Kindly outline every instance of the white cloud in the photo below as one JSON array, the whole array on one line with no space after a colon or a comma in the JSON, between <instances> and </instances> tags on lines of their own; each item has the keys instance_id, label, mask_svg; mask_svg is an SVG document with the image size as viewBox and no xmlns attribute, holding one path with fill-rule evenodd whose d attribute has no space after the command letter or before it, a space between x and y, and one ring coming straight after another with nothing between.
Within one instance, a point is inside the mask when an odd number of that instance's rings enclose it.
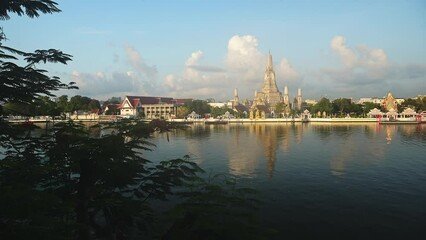
<instances>
[{"instance_id":1,"label":"white cloud","mask_svg":"<svg viewBox=\"0 0 426 240\"><path fill-rule=\"evenodd\" d=\"M283 58L280 63L279 65L279 69L278 70L279 74L278 76L287 83L293 83L298 81L300 77L299 74L292 66L286 58Z\"/></svg>"},{"instance_id":2,"label":"white cloud","mask_svg":"<svg viewBox=\"0 0 426 240\"><path fill-rule=\"evenodd\" d=\"M203 57L203 52L200 50L197 51L192 53L191 55L186 62L186 66L188 66L197 65L199 60Z\"/></svg>"},{"instance_id":3,"label":"white cloud","mask_svg":"<svg viewBox=\"0 0 426 240\"><path fill-rule=\"evenodd\" d=\"M371 48L365 45L359 45L352 47L347 47L344 36L336 36L331 41L330 46L332 51L336 54L344 67L337 67L325 69L321 69L309 77L315 80L311 82L310 88L319 90L320 94L327 94L331 97L352 97L381 96L386 94L389 90L393 91L395 96L406 97L411 97L410 93L421 92L425 92L426 65L403 65L390 63L385 50L378 48Z\"/></svg>"},{"instance_id":4,"label":"white cloud","mask_svg":"<svg viewBox=\"0 0 426 240\"><path fill-rule=\"evenodd\" d=\"M253 91L261 86L266 62L266 56L261 53L258 48L259 44L255 36L250 35L240 36L235 34L228 42L228 48L227 55L225 61L227 67L229 72L233 73L233 78L237 80L237 85L250 85L254 88L250 90Z\"/></svg>"},{"instance_id":5,"label":"white cloud","mask_svg":"<svg viewBox=\"0 0 426 240\"><path fill-rule=\"evenodd\" d=\"M147 77L149 80L154 81L157 79L157 70L156 66L148 66L145 62L141 55L137 50L132 47L128 46L125 46L126 54L128 61L133 68L139 75L143 75Z\"/></svg>"},{"instance_id":6,"label":"white cloud","mask_svg":"<svg viewBox=\"0 0 426 240\"><path fill-rule=\"evenodd\" d=\"M357 61L357 57L353 50L347 47L345 38L342 36L337 36L332 39L332 40L330 45L333 51L337 53L340 57L343 63L347 68L351 68L355 66Z\"/></svg>"},{"instance_id":7,"label":"white cloud","mask_svg":"<svg viewBox=\"0 0 426 240\"><path fill-rule=\"evenodd\" d=\"M369 68L382 68L387 66L388 64L387 56L383 49L371 49L366 46L360 46L357 48L360 57L358 63L361 66Z\"/></svg>"},{"instance_id":8,"label":"white cloud","mask_svg":"<svg viewBox=\"0 0 426 240\"><path fill-rule=\"evenodd\" d=\"M228 42L228 51L226 61L227 65L232 69L243 70L247 70L253 67L259 66L259 63L265 59L265 57L258 49L258 43L257 39L253 36L249 35L242 36L234 35Z\"/></svg>"},{"instance_id":9,"label":"white cloud","mask_svg":"<svg viewBox=\"0 0 426 240\"><path fill-rule=\"evenodd\" d=\"M383 49L378 49L370 48L366 46L358 46L353 49L346 46L346 39L342 36L335 36L332 40L330 46L333 51L340 57L340 59L346 68L351 69L358 67L372 69L382 68L386 67L388 63L386 54Z\"/></svg>"},{"instance_id":10,"label":"white cloud","mask_svg":"<svg viewBox=\"0 0 426 240\"><path fill-rule=\"evenodd\" d=\"M258 41L255 36L249 35L242 36L236 35L229 39L228 44L227 54L224 60L224 67L216 66L209 66L202 63L206 56L202 50L193 51L185 62L185 67L180 75L170 74L165 77L163 85L169 92L170 96L175 96L199 98L203 99L212 97L221 100L226 100L232 97L234 87L239 88L239 93L242 98L248 98L252 97L255 90L259 90L262 86L267 57L258 49L259 45ZM297 71L291 65L288 60L284 58L276 70L277 74L277 80L280 84L279 88L283 88L283 81L298 81L300 77Z\"/></svg>"},{"instance_id":11,"label":"white cloud","mask_svg":"<svg viewBox=\"0 0 426 240\"><path fill-rule=\"evenodd\" d=\"M106 72L86 73L75 71L70 75L70 80L75 82L79 88L79 90L72 90L73 94L76 94L93 97L100 99L106 99L112 96L137 95L151 95L149 90L149 84L133 74L133 72L114 72L110 73Z\"/></svg>"},{"instance_id":12,"label":"white cloud","mask_svg":"<svg viewBox=\"0 0 426 240\"><path fill-rule=\"evenodd\" d=\"M136 95L156 95L158 92L156 85L157 76L158 74L155 66L149 66L143 59L140 53L135 49L131 47L125 46L124 49L127 58L125 70L113 71L98 71L90 73L81 72L77 71L73 71L70 77L70 81L74 81L79 88L79 90L71 91L76 94L93 97L101 99L105 99L113 96Z\"/></svg>"},{"instance_id":13,"label":"white cloud","mask_svg":"<svg viewBox=\"0 0 426 240\"><path fill-rule=\"evenodd\" d=\"M173 74L168 74L164 80L163 85L168 91L166 95L175 97L179 97L202 98L200 99L215 97L225 97L224 90L228 86L229 78L225 70L219 67L202 65L200 62L204 56L203 52L200 49L190 54L192 55L185 61L185 67L180 77Z\"/></svg>"}]
</instances>

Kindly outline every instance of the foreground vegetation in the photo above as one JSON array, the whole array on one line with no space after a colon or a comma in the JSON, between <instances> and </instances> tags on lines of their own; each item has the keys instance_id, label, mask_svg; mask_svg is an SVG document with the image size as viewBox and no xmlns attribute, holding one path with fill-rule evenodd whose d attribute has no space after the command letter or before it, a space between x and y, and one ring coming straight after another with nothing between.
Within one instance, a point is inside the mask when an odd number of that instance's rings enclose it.
<instances>
[{"instance_id":1,"label":"foreground vegetation","mask_svg":"<svg viewBox=\"0 0 426 240\"><path fill-rule=\"evenodd\" d=\"M71 121L57 124L42 131L31 125L13 125L0 118L0 239L201 239L260 239L268 237L257 222L254 214L258 205L253 189L236 188L236 182L226 177L219 181L217 177L205 180L199 176L202 169L186 157L154 162L144 158L144 151L152 151L153 145L148 140L154 131L168 132L172 126L160 121L154 121L149 124L130 120L94 126L90 128ZM39 50L29 53L4 46L5 35L0 31L0 102L5 106L17 105L30 106L40 101L49 104L55 90L76 88L73 83L63 84L58 77L47 76L47 71L38 68L39 63L68 63L72 56L55 49ZM0 6L0 20L10 19L9 12L38 18L41 13L55 13L60 11L55 2L48 0L16 1L6 0ZM166 210L154 208L156 201L167 201L171 195L174 199ZM21 66L12 61L23 59L27 64ZM0 114L10 111L0 107Z\"/></svg>"}]
</instances>

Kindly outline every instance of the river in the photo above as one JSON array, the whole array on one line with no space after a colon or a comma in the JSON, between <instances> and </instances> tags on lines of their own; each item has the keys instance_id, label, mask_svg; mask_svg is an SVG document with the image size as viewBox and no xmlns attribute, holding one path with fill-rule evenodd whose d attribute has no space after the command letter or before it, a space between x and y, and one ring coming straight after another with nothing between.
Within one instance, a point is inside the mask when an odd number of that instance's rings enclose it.
<instances>
[{"instance_id":1,"label":"river","mask_svg":"<svg viewBox=\"0 0 426 240\"><path fill-rule=\"evenodd\" d=\"M240 185L246 185L259 190L259 196L263 202L260 212L261 223L278 231L277 239L288 237L299 239L325 237L345 239L372 239L376 238L411 239L425 234L426 211L426 125L379 125L375 123L349 123L345 124L331 123L292 123L272 124L239 124L213 125L195 124L185 130L177 130L166 134L160 134L151 139L157 146L155 151L146 154L147 158L155 161L170 159L187 155L209 173L225 173L236 177Z\"/></svg>"}]
</instances>

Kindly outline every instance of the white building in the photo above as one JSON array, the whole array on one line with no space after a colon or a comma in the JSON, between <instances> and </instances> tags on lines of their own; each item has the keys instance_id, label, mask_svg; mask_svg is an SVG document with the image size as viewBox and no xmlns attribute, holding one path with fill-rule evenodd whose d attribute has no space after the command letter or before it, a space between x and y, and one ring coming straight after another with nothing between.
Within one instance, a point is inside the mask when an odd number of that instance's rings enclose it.
<instances>
[{"instance_id":1,"label":"white building","mask_svg":"<svg viewBox=\"0 0 426 240\"><path fill-rule=\"evenodd\" d=\"M360 100L356 103L359 104L365 104L366 102L370 102L376 104L382 104L382 103L384 99L385 98L379 98L373 97L375 98L360 98Z\"/></svg>"},{"instance_id":2,"label":"white building","mask_svg":"<svg viewBox=\"0 0 426 240\"><path fill-rule=\"evenodd\" d=\"M318 101L313 99L306 99L304 102L307 104L314 105L318 103Z\"/></svg>"},{"instance_id":3,"label":"white building","mask_svg":"<svg viewBox=\"0 0 426 240\"><path fill-rule=\"evenodd\" d=\"M227 102L211 102L207 104L212 107L224 108L230 106L232 106L232 101L231 103Z\"/></svg>"},{"instance_id":4,"label":"white building","mask_svg":"<svg viewBox=\"0 0 426 240\"><path fill-rule=\"evenodd\" d=\"M148 119L163 118L170 118L176 115L177 111L177 107L176 100L172 98L156 97L136 96L126 96L119 107L120 111L120 115L129 116L138 116L142 114Z\"/></svg>"}]
</instances>

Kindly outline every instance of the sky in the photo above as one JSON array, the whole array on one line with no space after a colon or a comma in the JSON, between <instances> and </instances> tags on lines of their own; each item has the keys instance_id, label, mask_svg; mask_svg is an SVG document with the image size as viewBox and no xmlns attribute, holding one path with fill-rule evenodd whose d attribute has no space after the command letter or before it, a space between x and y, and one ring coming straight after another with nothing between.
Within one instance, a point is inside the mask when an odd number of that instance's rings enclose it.
<instances>
[{"instance_id":1,"label":"sky","mask_svg":"<svg viewBox=\"0 0 426 240\"><path fill-rule=\"evenodd\" d=\"M405 98L426 95L426 1L406 0L342 1L230 0L193 1L187 0L125 0L58 0L58 6L63 12L50 15L43 15L35 19L13 15L10 20L0 22L8 39L4 45L30 52L39 49L59 49L73 56L73 60L66 65L56 64L40 65L36 67L48 70L49 74L60 77L63 82L76 82L80 89L55 94L81 95L102 100L129 95L203 99L213 98L220 102L233 98L234 89L238 87L239 99L253 99L255 91L262 88L268 52L272 55L278 88L283 92L284 86L288 86L290 98L296 96L298 87L302 89L303 98L318 99L322 97L339 98L383 97L390 90L396 98Z\"/></svg>"}]
</instances>

